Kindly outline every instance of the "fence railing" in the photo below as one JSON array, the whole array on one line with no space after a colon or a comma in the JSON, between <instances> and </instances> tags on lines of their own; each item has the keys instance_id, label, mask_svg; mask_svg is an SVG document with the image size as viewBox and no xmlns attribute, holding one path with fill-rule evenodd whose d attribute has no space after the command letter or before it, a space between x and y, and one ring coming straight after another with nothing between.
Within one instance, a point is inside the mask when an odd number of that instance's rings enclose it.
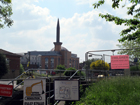
<instances>
[{"instance_id":1,"label":"fence railing","mask_svg":"<svg viewBox=\"0 0 140 105\"><path fill-rule=\"evenodd\" d=\"M46 81L47 86L49 86L49 88L46 92L47 95L48 93L48 96L46 100L47 100L47 104L51 103L50 102L50 98L51 100L54 96L53 91L54 93L54 91L51 86L51 82L52 83L54 79L65 79L69 80L74 79L79 79L80 83L80 85L82 81L88 84L89 85L91 83L98 81L98 78L105 78L112 77L125 76L125 71L123 70L93 70L69 70L69 75L64 75L64 71L66 70L61 70L45 69L32 69L28 70L23 73L14 79L0 79L0 81L11 81L7 84L10 85L11 83L15 85L14 82L20 81L22 82L19 82L15 87L14 85L14 90L15 90L20 86L22 85L20 84L23 84L25 79L40 78L44 78L48 81ZM140 76L140 71L131 71L130 74L130 76ZM55 105L59 102L60 101L56 101ZM1 98L0 101L2 98L1 96Z\"/></svg>"}]
</instances>

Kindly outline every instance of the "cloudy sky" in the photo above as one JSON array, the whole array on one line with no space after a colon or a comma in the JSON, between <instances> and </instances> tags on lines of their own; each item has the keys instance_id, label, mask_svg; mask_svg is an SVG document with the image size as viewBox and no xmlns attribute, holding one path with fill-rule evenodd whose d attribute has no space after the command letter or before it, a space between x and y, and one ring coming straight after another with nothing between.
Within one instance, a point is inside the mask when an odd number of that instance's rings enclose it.
<instances>
[{"instance_id":1,"label":"cloudy sky","mask_svg":"<svg viewBox=\"0 0 140 105\"><path fill-rule=\"evenodd\" d=\"M96 0L19 0L12 0L13 13L12 18L14 22L13 26L9 28L5 26L5 28L0 30L0 48L11 52L17 53L37 50L38 51L50 51L54 46L53 42L57 41L56 40L56 28L57 20L59 17L60 27L60 41L63 42L62 46L67 48L67 49L73 53L77 54L80 58L80 62L84 60L85 58L85 54L87 51L98 50L102 50L113 49L117 48L116 44L118 44L118 40L120 37L119 32L120 34L121 30L125 28L124 26L118 26L116 25L112 22L107 22L103 19L98 16L99 13L109 13L118 16L122 17L127 18L126 12L126 8L113 10L111 7L112 0L106 0L107 2L102 6L97 9L93 9L93 8L92 4L98 1Z\"/></svg>"}]
</instances>

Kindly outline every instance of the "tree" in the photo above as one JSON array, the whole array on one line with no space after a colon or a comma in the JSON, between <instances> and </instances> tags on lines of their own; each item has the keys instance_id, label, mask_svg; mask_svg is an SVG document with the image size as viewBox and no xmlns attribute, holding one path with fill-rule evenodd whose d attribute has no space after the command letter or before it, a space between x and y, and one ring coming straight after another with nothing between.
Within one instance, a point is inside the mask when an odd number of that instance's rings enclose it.
<instances>
[{"instance_id":1,"label":"tree","mask_svg":"<svg viewBox=\"0 0 140 105\"><path fill-rule=\"evenodd\" d=\"M0 53L0 78L8 72L8 69L6 61L6 57L4 55Z\"/></svg>"},{"instance_id":2,"label":"tree","mask_svg":"<svg viewBox=\"0 0 140 105\"><path fill-rule=\"evenodd\" d=\"M63 65L57 65L56 70L66 70L65 66ZM56 71L56 73L60 73L65 71Z\"/></svg>"},{"instance_id":3,"label":"tree","mask_svg":"<svg viewBox=\"0 0 140 105\"><path fill-rule=\"evenodd\" d=\"M20 65L20 73L21 75L24 71L23 65L21 63Z\"/></svg>"},{"instance_id":4,"label":"tree","mask_svg":"<svg viewBox=\"0 0 140 105\"><path fill-rule=\"evenodd\" d=\"M99 60L92 62L90 65L90 69L99 70L109 70L110 68L110 67L108 63L103 61L104 60Z\"/></svg>"},{"instance_id":5,"label":"tree","mask_svg":"<svg viewBox=\"0 0 140 105\"><path fill-rule=\"evenodd\" d=\"M3 26L5 25L9 27L13 24L13 20L10 19L11 15L13 14L12 11L11 0L0 0L0 29L5 27Z\"/></svg>"},{"instance_id":6,"label":"tree","mask_svg":"<svg viewBox=\"0 0 140 105\"><path fill-rule=\"evenodd\" d=\"M65 76L72 76L76 71L76 69L72 67L68 68L67 68L64 73ZM85 73L83 72L76 72L78 73L74 75L76 76L85 76Z\"/></svg>"},{"instance_id":7,"label":"tree","mask_svg":"<svg viewBox=\"0 0 140 105\"><path fill-rule=\"evenodd\" d=\"M121 42L135 40L139 40L140 42L140 6L139 8L135 8L138 4L139 2L140 4L140 0L129 0L130 2L131 4L132 2L132 6L131 6L127 8L128 10L127 14L130 15L134 16L133 17L132 19L126 19L120 18L116 16L111 15L107 13L106 15L102 14L99 14L99 16L106 19L106 21L111 21L115 22L116 25L124 25L129 27L121 31L120 36L121 36L123 37L119 39L119 42ZM113 9L118 8L122 7L120 5L120 3L121 1L125 1L124 0L112 0L112 7ZM94 5L93 3L94 9L99 7L101 5L105 3L105 0L99 0L98 3L94 3ZM126 6L124 5L123 5L122 8Z\"/></svg>"},{"instance_id":8,"label":"tree","mask_svg":"<svg viewBox=\"0 0 140 105\"><path fill-rule=\"evenodd\" d=\"M76 71L76 69L72 67L71 67L67 69L66 69L64 73L64 75L69 76L73 75Z\"/></svg>"},{"instance_id":9,"label":"tree","mask_svg":"<svg viewBox=\"0 0 140 105\"><path fill-rule=\"evenodd\" d=\"M136 58L140 59L140 49L138 49L140 46L140 41L135 41L133 40L129 41L119 42L121 43L116 45L121 49L133 49L131 50L122 50L117 53L119 54L124 54L129 55L130 61L134 61L134 58Z\"/></svg>"},{"instance_id":10,"label":"tree","mask_svg":"<svg viewBox=\"0 0 140 105\"><path fill-rule=\"evenodd\" d=\"M95 61L100 59L90 59L86 61L85 62L84 69L90 69L90 64Z\"/></svg>"}]
</instances>

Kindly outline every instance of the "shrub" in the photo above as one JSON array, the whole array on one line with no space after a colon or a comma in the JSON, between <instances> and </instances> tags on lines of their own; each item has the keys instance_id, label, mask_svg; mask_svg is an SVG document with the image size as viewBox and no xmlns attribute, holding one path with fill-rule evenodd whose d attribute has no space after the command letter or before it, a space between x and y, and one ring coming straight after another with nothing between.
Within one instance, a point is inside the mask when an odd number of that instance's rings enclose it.
<instances>
[{"instance_id":1,"label":"shrub","mask_svg":"<svg viewBox=\"0 0 140 105\"><path fill-rule=\"evenodd\" d=\"M140 70L140 66L131 66L130 69L130 71L139 71Z\"/></svg>"},{"instance_id":2,"label":"shrub","mask_svg":"<svg viewBox=\"0 0 140 105\"><path fill-rule=\"evenodd\" d=\"M86 89L85 95L78 101L77 100L76 105L139 105L140 103L139 96L140 98L140 77L119 77L113 78L113 77L109 79L105 79L94 84L90 87Z\"/></svg>"},{"instance_id":3,"label":"shrub","mask_svg":"<svg viewBox=\"0 0 140 105\"><path fill-rule=\"evenodd\" d=\"M19 71L21 75L24 71L24 69L22 64L20 64L20 71Z\"/></svg>"},{"instance_id":4,"label":"shrub","mask_svg":"<svg viewBox=\"0 0 140 105\"><path fill-rule=\"evenodd\" d=\"M70 76L76 72L76 69L72 67L71 67L67 69L66 69L64 73L65 76Z\"/></svg>"},{"instance_id":5,"label":"shrub","mask_svg":"<svg viewBox=\"0 0 140 105\"><path fill-rule=\"evenodd\" d=\"M104 60L98 60L96 61L91 63L90 65L90 69L101 70L109 70L110 67L108 63L103 61Z\"/></svg>"},{"instance_id":6,"label":"shrub","mask_svg":"<svg viewBox=\"0 0 140 105\"><path fill-rule=\"evenodd\" d=\"M73 75L76 71L76 69L72 67L71 67L67 69L66 69L64 73L65 76L69 76ZM85 76L85 73L81 71L81 72L80 74L80 70L79 73L78 71L76 75L75 73L75 76Z\"/></svg>"},{"instance_id":7,"label":"shrub","mask_svg":"<svg viewBox=\"0 0 140 105\"><path fill-rule=\"evenodd\" d=\"M0 78L6 74L7 72L8 74L8 69L6 61L6 57L2 54L0 52Z\"/></svg>"},{"instance_id":8,"label":"shrub","mask_svg":"<svg viewBox=\"0 0 140 105\"><path fill-rule=\"evenodd\" d=\"M57 73L63 73L65 71L57 71L58 70L66 70L65 66L63 65L57 65L56 70L56 74Z\"/></svg>"}]
</instances>

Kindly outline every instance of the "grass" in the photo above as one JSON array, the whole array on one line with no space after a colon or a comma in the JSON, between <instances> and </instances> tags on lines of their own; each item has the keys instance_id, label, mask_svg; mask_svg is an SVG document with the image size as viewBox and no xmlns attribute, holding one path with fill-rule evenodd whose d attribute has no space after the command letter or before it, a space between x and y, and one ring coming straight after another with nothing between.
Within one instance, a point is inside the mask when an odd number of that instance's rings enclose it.
<instances>
[{"instance_id":1,"label":"grass","mask_svg":"<svg viewBox=\"0 0 140 105\"><path fill-rule=\"evenodd\" d=\"M98 82L94 84L88 88L86 89L85 94L80 100L76 102L76 105L140 105L140 77L114 77L116 78L105 79Z\"/></svg>"}]
</instances>

